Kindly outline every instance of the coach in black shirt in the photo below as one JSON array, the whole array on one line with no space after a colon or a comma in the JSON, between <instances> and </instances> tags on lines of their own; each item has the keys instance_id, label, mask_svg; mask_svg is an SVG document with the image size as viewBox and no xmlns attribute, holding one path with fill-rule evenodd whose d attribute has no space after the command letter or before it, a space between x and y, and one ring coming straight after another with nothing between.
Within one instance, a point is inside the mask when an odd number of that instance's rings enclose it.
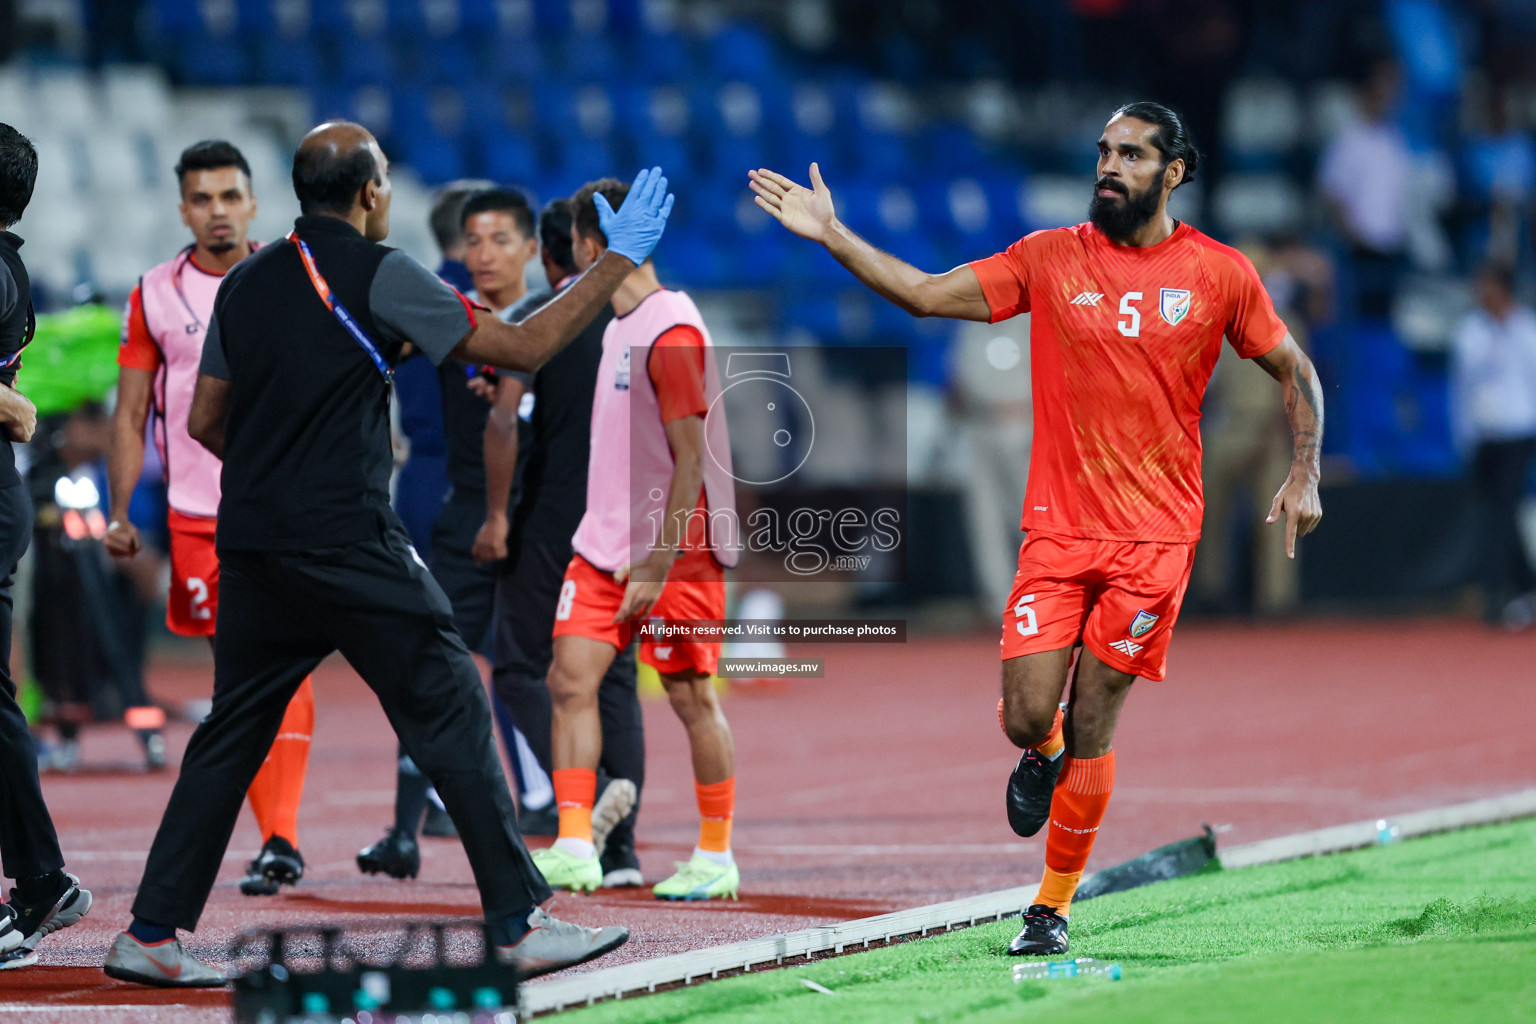
<instances>
[{"instance_id":1,"label":"coach in black shirt","mask_svg":"<svg viewBox=\"0 0 1536 1024\"><path fill-rule=\"evenodd\" d=\"M0 970L36 963L35 947L47 928L50 932L77 922L91 907L91 893L78 887L78 879L65 872L56 833L40 789L35 745L24 714L16 703L17 688L9 673L12 629L12 585L14 571L32 536L33 507L16 471L12 442L28 442L36 426L36 411L31 402L13 389L22 351L33 338L35 323L28 276L19 252L23 241L7 229L21 217L31 198L37 171L37 155L31 143L11 126L0 123L0 849L5 874L17 880L10 903L0 904Z\"/></svg>"},{"instance_id":2,"label":"coach in black shirt","mask_svg":"<svg viewBox=\"0 0 1536 1024\"><path fill-rule=\"evenodd\" d=\"M374 691L407 751L435 785L459 831L479 888L490 940L501 960L527 972L544 972L593 958L626 941L624 928L587 929L557 921L537 908L550 894L522 842L492 736L490 712L477 669L453 625L450 604L419 558L387 501L391 459L387 406L392 368L412 344L438 363L449 357L533 371L578 333L657 243L672 205L659 170L643 173L621 211L607 216L627 246L592 269L538 315L515 327L485 314L404 255L376 243L387 235L390 190L386 160L373 137L358 125L331 122L310 132L294 157L294 186L303 212L289 240L267 246L229 272L216 300L189 422L190 433L224 461L218 533L221 590L212 711L194 733L140 884L131 928L117 937L105 966L109 975L158 985L221 984L224 976L192 959L175 939L175 929L195 929L235 823L243 793L259 768L296 686L331 652L339 649Z\"/></svg>"}]
</instances>

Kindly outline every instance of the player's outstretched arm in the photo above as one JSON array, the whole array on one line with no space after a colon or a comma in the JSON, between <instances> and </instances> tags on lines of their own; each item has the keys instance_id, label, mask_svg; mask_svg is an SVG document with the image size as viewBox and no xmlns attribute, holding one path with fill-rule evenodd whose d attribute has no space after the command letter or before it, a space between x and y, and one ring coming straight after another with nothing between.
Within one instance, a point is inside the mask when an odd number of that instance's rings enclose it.
<instances>
[{"instance_id":1,"label":"player's outstretched arm","mask_svg":"<svg viewBox=\"0 0 1536 1024\"><path fill-rule=\"evenodd\" d=\"M1274 524L1283 514L1286 520L1286 549L1288 557L1294 558L1296 538L1310 533L1322 518L1322 510L1318 491L1324 415L1322 392L1314 364L1288 333L1281 345L1255 360L1282 385L1286 413L1292 428L1294 444L1293 462L1286 481L1275 497L1266 521Z\"/></svg>"},{"instance_id":2,"label":"player's outstretched arm","mask_svg":"<svg viewBox=\"0 0 1536 1024\"><path fill-rule=\"evenodd\" d=\"M535 371L585 328L633 270L647 259L661 238L674 203L674 196L667 191L668 181L659 167L640 172L617 213L612 210L605 196L595 197L601 229L608 241L607 251L573 284L518 324L508 324L495 317L481 317L478 326L462 339L452 354L469 363L486 363L510 370Z\"/></svg>"},{"instance_id":3,"label":"player's outstretched arm","mask_svg":"<svg viewBox=\"0 0 1536 1024\"><path fill-rule=\"evenodd\" d=\"M825 246L830 253L866 285L913 316L932 316L988 322L992 313L973 268L965 264L941 275L929 274L875 247L838 221L831 193L820 175L818 163L810 164L810 190L767 168L749 171L749 186L755 194L755 203L797 235Z\"/></svg>"}]
</instances>

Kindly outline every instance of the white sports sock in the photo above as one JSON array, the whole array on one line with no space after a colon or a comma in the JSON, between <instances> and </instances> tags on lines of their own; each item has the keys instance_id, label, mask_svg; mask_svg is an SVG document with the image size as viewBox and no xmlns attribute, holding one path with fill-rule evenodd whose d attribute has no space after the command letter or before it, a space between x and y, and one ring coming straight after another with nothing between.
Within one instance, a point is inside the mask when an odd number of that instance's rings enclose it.
<instances>
[{"instance_id":1,"label":"white sports sock","mask_svg":"<svg viewBox=\"0 0 1536 1024\"><path fill-rule=\"evenodd\" d=\"M703 858L722 866L728 866L734 863L733 852L729 850L721 852L704 850L696 846L693 852L693 856Z\"/></svg>"},{"instance_id":2,"label":"white sports sock","mask_svg":"<svg viewBox=\"0 0 1536 1024\"><path fill-rule=\"evenodd\" d=\"M553 843L554 848L580 859L591 859L595 854L595 846L591 841L570 837L560 837Z\"/></svg>"}]
</instances>

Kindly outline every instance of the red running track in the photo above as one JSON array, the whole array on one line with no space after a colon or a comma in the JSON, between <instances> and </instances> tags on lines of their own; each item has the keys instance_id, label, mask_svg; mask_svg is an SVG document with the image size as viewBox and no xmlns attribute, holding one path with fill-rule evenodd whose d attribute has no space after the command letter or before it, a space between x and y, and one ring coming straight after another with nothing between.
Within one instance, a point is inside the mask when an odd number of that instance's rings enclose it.
<instances>
[{"instance_id":1,"label":"red running track","mask_svg":"<svg viewBox=\"0 0 1536 1024\"><path fill-rule=\"evenodd\" d=\"M1169 681L1136 685L1119 727L1117 789L1090 866L1102 867L1197 832L1202 821L1229 827L1221 841L1236 844L1346 821L1431 807L1527 787L1534 782L1529 738L1536 732L1529 639L1486 632L1470 624L1426 619L1350 624L1185 627L1174 646ZM736 694L726 702L740 756L736 842L745 888L741 902L681 906L654 902L643 890L558 899L558 913L586 923L625 923L634 939L594 968L1033 882L1040 871L1042 844L1012 836L1002 814L1002 784L1017 754L996 727L996 640L980 635L877 646L827 646L794 652L826 659L826 680L790 682L771 694ZM316 676L317 730L299 837L310 866L302 886L270 900L241 897L234 884L259 841L247 811L192 948L217 960L234 934L253 925L329 921L375 926L406 917L470 916L478 910L466 860L455 841L426 840L423 879L406 883L360 877L351 858L391 817L394 739L370 694L344 663L331 662ZM96 907L81 925L44 941L40 966L0 975L0 1024L227 1021L225 993L163 993L111 982L97 970L113 934L125 925L134 886L174 777L119 769L47 777L45 786L71 867L96 894ZM650 762L639 848L648 880L663 877L691 849L697 827L684 736L663 701L646 705ZM151 684L159 697L177 702L202 695L210 671L197 647L158 658ZM84 737L88 764L131 766L138 752L126 730L102 727ZM191 727L172 727L172 754L182 750Z\"/></svg>"}]
</instances>

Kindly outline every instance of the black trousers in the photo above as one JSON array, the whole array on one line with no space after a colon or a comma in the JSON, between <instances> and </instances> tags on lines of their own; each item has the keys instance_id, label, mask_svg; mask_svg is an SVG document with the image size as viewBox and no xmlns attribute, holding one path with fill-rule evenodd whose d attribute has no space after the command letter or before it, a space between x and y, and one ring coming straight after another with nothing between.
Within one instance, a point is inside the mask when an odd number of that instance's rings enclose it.
<instances>
[{"instance_id":1,"label":"black trousers","mask_svg":"<svg viewBox=\"0 0 1536 1024\"><path fill-rule=\"evenodd\" d=\"M493 614L494 594L498 572L495 565L481 566L474 561L472 551L475 539L485 519L486 508L484 495L454 490L444 503L432 526L430 564L432 573L448 596L453 609L455 627L474 653L488 653L490 626Z\"/></svg>"},{"instance_id":2,"label":"black trousers","mask_svg":"<svg viewBox=\"0 0 1536 1024\"><path fill-rule=\"evenodd\" d=\"M1490 604L1490 613L1494 614L1508 601L1531 586L1532 572L1524 552L1518 525L1519 504L1525 492L1532 460L1536 453L1536 437L1510 440L1483 442L1475 450L1472 466L1473 483L1479 514L1479 547L1478 582Z\"/></svg>"},{"instance_id":3,"label":"black trousers","mask_svg":"<svg viewBox=\"0 0 1536 1024\"><path fill-rule=\"evenodd\" d=\"M24 715L16 701L17 686L9 674L13 613L12 586L16 566L31 539L33 510L26 487L14 479L0 488L0 583L0 851L5 875L17 880L61 869L64 863L53 824L40 789L35 745Z\"/></svg>"},{"instance_id":4,"label":"black trousers","mask_svg":"<svg viewBox=\"0 0 1536 1024\"><path fill-rule=\"evenodd\" d=\"M560 589L572 552L569 545L534 539L515 544L498 577L495 593L495 611L492 629L493 682L496 692L511 713L545 773L552 772L552 704L546 681L553 654L552 628ZM642 790L646 768L643 719L638 695L634 645L618 653L601 682L598 693L603 742L600 771L609 777L629 779ZM609 847L622 849L632 845L634 823L639 807L638 800L634 811L610 833Z\"/></svg>"},{"instance_id":5,"label":"black trousers","mask_svg":"<svg viewBox=\"0 0 1536 1024\"><path fill-rule=\"evenodd\" d=\"M449 600L409 546L408 538L394 513L379 512L378 537L345 546L299 553L220 550L221 585L212 710L190 741L172 797L152 847L133 909L135 916L160 925L194 929L216 877L246 791L266 755L297 685L331 652L338 649L374 691L405 749L436 787L463 840L488 920L526 909L551 895L517 831L514 808L494 745L489 705L469 651L453 628Z\"/></svg>"}]
</instances>

